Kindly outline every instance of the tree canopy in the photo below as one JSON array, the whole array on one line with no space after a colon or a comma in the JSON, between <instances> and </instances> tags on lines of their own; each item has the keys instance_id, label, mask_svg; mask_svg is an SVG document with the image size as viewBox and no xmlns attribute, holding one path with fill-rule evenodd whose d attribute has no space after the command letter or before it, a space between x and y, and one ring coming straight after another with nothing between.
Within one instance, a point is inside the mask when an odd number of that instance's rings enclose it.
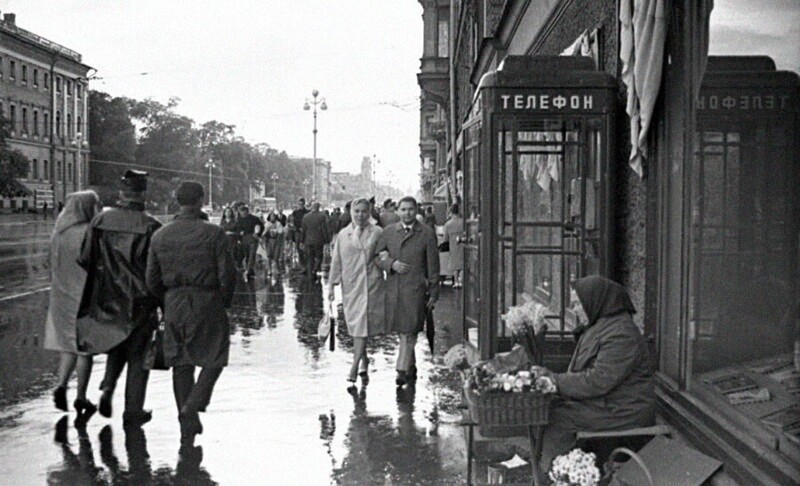
<instances>
[{"instance_id":1,"label":"tree canopy","mask_svg":"<svg viewBox=\"0 0 800 486\"><path fill-rule=\"evenodd\" d=\"M30 161L24 154L9 147L6 140L10 135L11 121L0 116L0 195L8 197L13 197L19 195L23 187L16 179L27 177Z\"/></svg>"}]
</instances>

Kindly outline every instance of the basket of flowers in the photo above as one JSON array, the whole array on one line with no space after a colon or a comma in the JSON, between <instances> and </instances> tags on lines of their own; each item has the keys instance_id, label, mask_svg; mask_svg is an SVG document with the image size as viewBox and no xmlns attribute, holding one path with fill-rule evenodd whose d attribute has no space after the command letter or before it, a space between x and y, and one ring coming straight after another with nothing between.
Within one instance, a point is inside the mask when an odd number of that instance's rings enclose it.
<instances>
[{"instance_id":1,"label":"basket of flowers","mask_svg":"<svg viewBox=\"0 0 800 486\"><path fill-rule=\"evenodd\" d=\"M596 458L594 453L589 453L577 448L566 454L556 457L553 461L548 476L554 486L593 486L598 484L601 479L600 472L595 463Z\"/></svg>"},{"instance_id":2,"label":"basket of flowers","mask_svg":"<svg viewBox=\"0 0 800 486\"><path fill-rule=\"evenodd\" d=\"M471 368L465 381L465 393L470 412L481 428L482 434L486 436L502 435L500 428L543 425L548 422L550 396L557 390L550 377L541 374L538 366L509 372L497 372L491 362L480 362Z\"/></svg>"},{"instance_id":3,"label":"basket of flowers","mask_svg":"<svg viewBox=\"0 0 800 486\"><path fill-rule=\"evenodd\" d=\"M543 356L542 347L544 336L548 328L546 321L547 307L532 300L526 293L521 296L526 301L522 304L510 307L506 313L501 316L511 333L514 340L523 347L531 363L535 365L541 365Z\"/></svg>"}]
</instances>

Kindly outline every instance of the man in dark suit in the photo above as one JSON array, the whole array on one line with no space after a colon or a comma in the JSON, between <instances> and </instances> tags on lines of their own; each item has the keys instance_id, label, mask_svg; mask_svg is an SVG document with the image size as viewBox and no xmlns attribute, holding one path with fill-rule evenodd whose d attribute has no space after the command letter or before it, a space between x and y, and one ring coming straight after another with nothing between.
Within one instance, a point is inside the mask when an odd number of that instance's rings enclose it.
<instances>
[{"instance_id":1,"label":"man in dark suit","mask_svg":"<svg viewBox=\"0 0 800 486\"><path fill-rule=\"evenodd\" d=\"M418 206L414 197L406 196L399 201L400 222L389 225L385 228L378 241L376 251L382 255L377 264L387 272L386 316L387 320L387 328L399 334L400 344L396 366L397 373L396 384L402 386L417 379L414 349L418 334L423 328L427 310L432 309L438 299L439 286L439 257L436 237L432 229L416 220Z\"/></svg>"},{"instance_id":2,"label":"man in dark suit","mask_svg":"<svg viewBox=\"0 0 800 486\"><path fill-rule=\"evenodd\" d=\"M306 208L306 202L304 198L299 198L297 202L297 207L292 213L292 224L295 229L294 240L296 247L299 262L302 271L306 271L307 261L307 257L306 253L303 249L302 220L308 212Z\"/></svg>"},{"instance_id":3,"label":"man in dark suit","mask_svg":"<svg viewBox=\"0 0 800 486\"><path fill-rule=\"evenodd\" d=\"M307 259L307 274L310 280L315 280L318 278L317 273L320 269L323 256L324 245L328 243L330 239L326 215L320 211L320 204L316 202L312 204L312 210L303 217L302 222L303 250L305 251Z\"/></svg>"}]
</instances>

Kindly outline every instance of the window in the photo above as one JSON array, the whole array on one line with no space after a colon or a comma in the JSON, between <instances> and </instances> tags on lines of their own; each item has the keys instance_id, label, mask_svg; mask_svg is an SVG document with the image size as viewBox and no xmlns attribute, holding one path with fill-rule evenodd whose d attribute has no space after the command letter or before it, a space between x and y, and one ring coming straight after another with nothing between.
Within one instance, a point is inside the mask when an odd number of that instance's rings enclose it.
<instances>
[{"instance_id":1,"label":"window","mask_svg":"<svg viewBox=\"0 0 800 486\"><path fill-rule=\"evenodd\" d=\"M83 133L82 119L79 115L77 118L77 131L78 135L81 135L82 131Z\"/></svg>"},{"instance_id":2,"label":"window","mask_svg":"<svg viewBox=\"0 0 800 486\"><path fill-rule=\"evenodd\" d=\"M82 96L82 85L78 83L76 83L76 93L78 98L80 99Z\"/></svg>"},{"instance_id":3,"label":"window","mask_svg":"<svg viewBox=\"0 0 800 486\"><path fill-rule=\"evenodd\" d=\"M33 85L34 87L38 87L38 83L39 73L38 69L34 68L33 73Z\"/></svg>"},{"instance_id":4,"label":"window","mask_svg":"<svg viewBox=\"0 0 800 486\"><path fill-rule=\"evenodd\" d=\"M38 160L34 158L31 165L32 167L32 172L31 179L37 179L39 178L38 167Z\"/></svg>"},{"instance_id":5,"label":"window","mask_svg":"<svg viewBox=\"0 0 800 486\"><path fill-rule=\"evenodd\" d=\"M447 20L440 20L438 23L438 49L437 51L438 57L448 57L449 49L449 24Z\"/></svg>"},{"instance_id":6,"label":"window","mask_svg":"<svg viewBox=\"0 0 800 486\"><path fill-rule=\"evenodd\" d=\"M21 79L23 83L27 82L27 66L23 64L21 67Z\"/></svg>"},{"instance_id":7,"label":"window","mask_svg":"<svg viewBox=\"0 0 800 486\"><path fill-rule=\"evenodd\" d=\"M68 113L67 116L67 134L70 139L73 137L72 115Z\"/></svg>"},{"instance_id":8,"label":"window","mask_svg":"<svg viewBox=\"0 0 800 486\"><path fill-rule=\"evenodd\" d=\"M11 128L12 132L17 130L16 109L15 105L11 105L10 108L10 114Z\"/></svg>"},{"instance_id":9,"label":"window","mask_svg":"<svg viewBox=\"0 0 800 486\"><path fill-rule=\"evenodd\" d=\"M27 114L28 114L26 106L21 109L22 115L21 129L22 133L27 134L28 132L28 119Z\"/></svg>"},{"instance_id":10,"label":"window","mask_svg":"<svg viewBox=\"0 0 800 486\"><path fill-rule=\"evenodd\" d=\"M34 110L33 113L33 134L37 136L39 135L39 116L38 110Z\"/></svg>"},{"instance_id":11,"label":"window","mask_svg":"<svg viewBox=\"0 0 800 486\"><path fill-rule=\"evenodd\" d=\"M72 95L72 82L71 80L67 80L66 82L67 88L67 95L70 96Z\"/></svg>"},{"instance_id":12,"label":"window","mask_svg":"<svg viewBox=\"0 0 800 486\"><path fill-rule=\"evenodd\" d=\"M51 128L49 124L49 113L45 112L43 115L43 133L47 136L49 137L51 132Z\"/></svg>"},{"instance_id":13,"label":"window","mask_svg":"<svg viewBox=\"0 0 800 486\"><path fill-rule=\"evenodd\" d=\"M62 179L61 167L62 165L61 161L57 161L56 164L56 181L61 181Z\"/></svg>"},{"instance_id":14,"label":"window","mask_svg":"<svg viewBox=\"0 0 800 486\"><path fill-rule=\"evenodd\" d=\"M56 125L55 129L56 133L57 136L61 136L61 129L62 131L61 122L61 112L57 110L55 121Z\"/></svg>"},{"instance_id":15,"label":"window","mask_svg":"<svg viewBox=\"0 0 800 486\"><path fill-rule=\"evenodd\" d=\"M4 78L3 77L4 66L3 63L3 58L4 57L0 56L0 79Z\"/></svg>"},{"instance_id":16,"label":"window","mask_svg":"<svg viewBox=\"0 0 800 486\"><path fill-rule=\"evenodd\" d=\"M43 179L47 182L50 178L48 168L49 170L49 164L48 160L44 160L43 163Z\"/></svg>"},{"instance_id":17,"label":"window","mask_svg":"<svg viewBox=\"0 0 800 486\"><path fill-rule=\"evenodd\" d=\"M44 89L49 89L49 73L44 73L43 78Z\"/></svg>"},{"instance_id":18,"label":"window","mask_svg":"<svg viewBox=\"0 0 800 486\"><path fill-rule=\"evenodd\" d=\"M61 82L61 78L62 77L58 76L56 78L56 91L59 93L63 92L62 91Z\"/></svg>"},{"instance_id":19,"label":"window","mask_svg":"<svg viewBox=\"0 0 800 486\"><path fill-rule=\"evenodd\" d=\"M16 64L14 60L10 60L9 67L10 65L10 79L15 81L16 77Z\"/></svg>"},{"instance_id":20,"label":"window","mask_svg":"<svg viewBox=\"0 0 800 486\"><path fill-rule=\"evenodd\" d=\"M68 182L72 182L73 180L73 164L71 163L67 163L67 178Z\"/></svg>"}]
</instances>

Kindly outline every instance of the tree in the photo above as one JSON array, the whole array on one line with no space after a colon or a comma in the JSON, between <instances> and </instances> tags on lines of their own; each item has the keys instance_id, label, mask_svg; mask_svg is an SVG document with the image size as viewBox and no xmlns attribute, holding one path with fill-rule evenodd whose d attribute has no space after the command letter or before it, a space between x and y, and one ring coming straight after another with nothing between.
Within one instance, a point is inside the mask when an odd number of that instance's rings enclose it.
<instances>
[{"instance_id":1,"label":"tree","mask_svg":"<svg viewBox=\"0 0 800 486\"><path fill-rule=\"evenodd\" d=\"M9 147L6 140L10 135L11 121L5 118L0 118L0 194L9 197L13 197L19 195L23 187L16 179L27 177L30 166L30 160L22 153Z\"/></svg>"},{"instance_id":2,"label":"tree","mask_svg":"<svg viewBox=\"0 0 800 486\"><path fill-rule=\"evenodd\" d=\"M111 191L117 188L121 176L126 168L122 165L118 165L114 163L131 163L135 161L136 149L136 135L130 112L131 100L121 97L113 98L106 93L97 91L89 91L89 110L88 116L89 138L92 155L89 165L89 185L105 187Z\"/></svg>"}]
</instances>

